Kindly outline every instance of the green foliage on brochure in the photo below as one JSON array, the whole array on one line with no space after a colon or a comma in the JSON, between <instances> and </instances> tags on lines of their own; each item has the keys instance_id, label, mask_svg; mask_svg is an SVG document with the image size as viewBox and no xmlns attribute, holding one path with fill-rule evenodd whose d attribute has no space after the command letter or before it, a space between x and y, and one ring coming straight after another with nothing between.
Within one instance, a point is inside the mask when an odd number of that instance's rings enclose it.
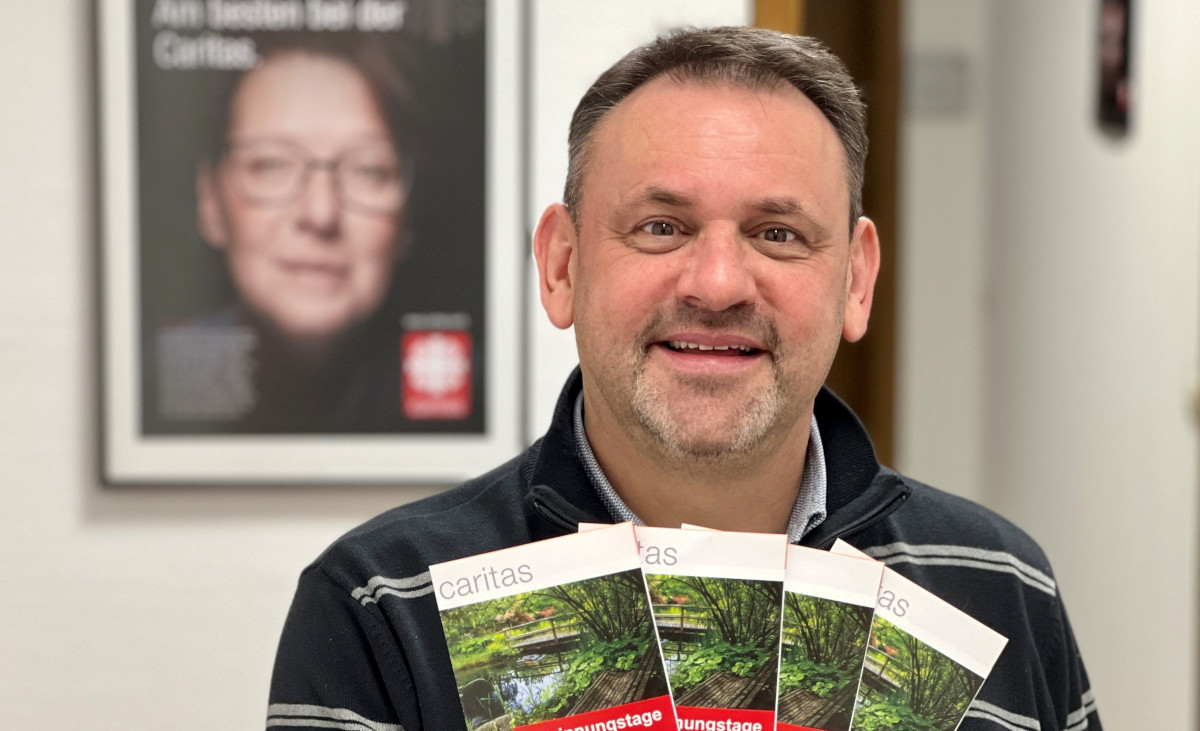
<instances>
[{"instance_id":1,"label":"green foliage on brochure","mask_svg":"<svg viewBox=\"0 0 1200 731\"><path fill-rule=\"evenodd\" d=\"M854 731L942 731L943 726L939 726L936 722L914 712L909 708L903 699L896 703L888 702L878 702L869 706L856 708L854 716Z\"/></svg>"},{"instance_id":2,"label":"green foliage on brochure","mask_svg":"<svg viewBox=\"0 0 1200 731\"><path fill-rule=\"evenodd\" d=\"M470 637L463 639L455 644L452 651L454 656L460 667L469 668L493 662L500 658L516 657L516 651L509 647L502 632L478 637Z\"/></svg>"},{"instance_id":3,"label":"green foliage on brochure","mask_svg":"<svg viewBox=\"0 0 1200 731\"><path fill-rule=\"evenodd\" d=\"M677 695L690 689L715 673L723 671L742 677L750 677L766 663L774 659L774 649L749 645L735 644L720 640L712 640L705 643L676 668L671 677L672 688Z\"/></svg>"},{"instance_id":4,"label":"green foliage on brochure","mask_svg":"<svg viewBox=\"0 0 1200 731\"><path fill-rule=\"evenodd\" d=\"M842 688L852 680L857 680L857 673L833 664L819 663L806 659L790 661L785 660L781 665L779 679L779 692L781 696L797 688L804 688L823 698L829 697L833 692Z\"/></svg>"}]
</instances>

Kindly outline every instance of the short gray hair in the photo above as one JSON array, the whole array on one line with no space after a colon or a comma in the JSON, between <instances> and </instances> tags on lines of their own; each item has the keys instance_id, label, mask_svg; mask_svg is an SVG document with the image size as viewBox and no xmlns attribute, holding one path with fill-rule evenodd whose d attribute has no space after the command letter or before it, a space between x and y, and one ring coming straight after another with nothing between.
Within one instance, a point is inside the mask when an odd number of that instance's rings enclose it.
<instances>
[{"instance_id":1,"label":"short gray hair","mask_svg":"<svg viewBox=\"0 0 1200 731\"><path fill-rule=\"evenodd\" d=\"M577 226L582 193L582 179L589 163L591 139L599 122L619 103L644 84L664 74L675 80L730 83L754 90L768 90L789 83L812 101L833 126L844 149L847 167L851 232L862 213L862 190L868 146L865 105L860 92L841 61L816 39L749 27L720 27L677 31L635 49L603 73L585 93L574 112L569 131L569 165L563 200Z\"/></svg>"}]
</instances>

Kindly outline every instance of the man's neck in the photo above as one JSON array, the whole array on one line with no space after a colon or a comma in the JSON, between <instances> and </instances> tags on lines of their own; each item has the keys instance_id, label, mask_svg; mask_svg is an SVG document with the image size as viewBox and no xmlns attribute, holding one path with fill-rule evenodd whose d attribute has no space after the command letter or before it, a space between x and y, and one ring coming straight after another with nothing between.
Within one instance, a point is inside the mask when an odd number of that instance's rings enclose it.
<instances>
[{"instance_id":1,"label":"man's neck","mask_svg":"<svg viewBox=\"0 0 1200 731\"><path fill-rule=\"evenodd\" d=\"M785 433L770 436L752 450L715 458L699 457L672 452L649 437L641 438L611 427L584 408L584 422L588 441L602 472L629 509L648 525L674 527L687 523L718 529L766 532L786 532L803 478L810 432L811 412Z\"/></svg>"}]
</instances>

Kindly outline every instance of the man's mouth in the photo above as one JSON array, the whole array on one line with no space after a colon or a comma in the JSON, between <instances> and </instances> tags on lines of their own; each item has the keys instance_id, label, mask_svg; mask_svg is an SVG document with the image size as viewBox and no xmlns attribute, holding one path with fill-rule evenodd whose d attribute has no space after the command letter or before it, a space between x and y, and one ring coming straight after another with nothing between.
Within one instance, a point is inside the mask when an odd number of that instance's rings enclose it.
<instances>
[{"instance_id":1,"label":"man's mouth","mask_svg":"<svg viewBox=\"0 0 1200 731\"><path fill-rule=\"evenodd\" d=\"M762 350L751 346L742 344L714 345L678 340L670 340L660 343L671 350L680 353L735 357L756 355L763 352Z\"/></svg>"}]
</instances>

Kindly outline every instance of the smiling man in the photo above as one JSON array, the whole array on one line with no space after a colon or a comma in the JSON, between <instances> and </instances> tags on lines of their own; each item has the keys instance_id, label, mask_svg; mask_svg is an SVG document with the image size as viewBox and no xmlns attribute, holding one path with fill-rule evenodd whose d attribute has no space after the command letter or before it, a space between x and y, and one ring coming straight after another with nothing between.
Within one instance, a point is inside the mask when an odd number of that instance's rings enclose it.
<instances>
[{"instance_id":1,"label":"smiling man","mask_svg":"<svg viewBox=\"0 0 1200 731\"><path fill-rule=\"evenodd\" d=\"M851 221L846 158L834 128L811 100L774 75L735 83L677 73L660 76L640 86L598 123L581 151L589 162L575 200L548 208L534 237L545 308L557 327L575 325L582 372L584 428L598 465L632 512L653 525L696 523L727 529L784 531L798 493L811 434L813 405L842 337L855 341L865 333L880 252L874 226L866 217Z\"/></svg>"},{"instance_id":2,"label":"smiling man","mask_svg":"<svg viewBox=\"0 0 1200 731\"><path fill-rule=\"evenodd\" d=\"M823 384L841 339L858 340L867 330L880 246L873 223L862 215L861 189L867 145L861 96L839 61L814 41L756 29L722 28L675 34L635 50L602 75L576 108L570 131L570 167L563 203L548 207L533 236L543 305L555 326L575 328L581 366L564 387L549 433L513 461L452 491L386 513L343 538L305 571L280 644L268 726L404 729L463 729L463 716L426 569L434 563L572 532L583 522L632 520L661 527L691 523L721 529L787 533L791 541L824 548L843 537L1008 637L1009 643L960 729L1100 729L1090 688L1046 558L1028 536L993 513L881 467L858 420Z\"/></svg>"}]
</instances>

